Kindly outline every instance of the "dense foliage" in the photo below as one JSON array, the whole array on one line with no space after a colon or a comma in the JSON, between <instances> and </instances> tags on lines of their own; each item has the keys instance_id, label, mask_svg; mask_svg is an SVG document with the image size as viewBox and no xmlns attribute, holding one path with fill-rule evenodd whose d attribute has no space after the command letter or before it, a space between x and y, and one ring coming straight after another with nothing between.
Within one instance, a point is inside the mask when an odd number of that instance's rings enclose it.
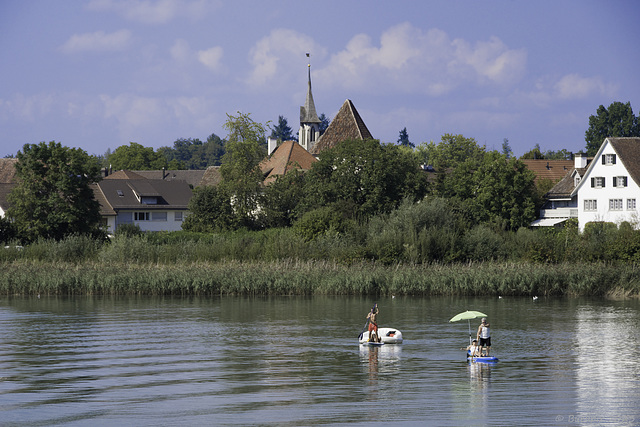
<instances>
[{"instance_id":1,"label":"dense foliage","mask_svg":"<svg viewBox=\"0 0 640 427\"><path fill-rule=\"evenodd\" d=\"M220 166L225 150L225 141L216 135L212 133L204 143L198 139L188 138L180 138L173 142L173 147L161 147L156 151L165 157L169 164L169 169L205 169L209 166ZM177 164L179 167L172 167Z\"/></svg>"},{"instance_id":2,"label":"dense foliage","mask_svg":"<svg viewBox=\"0 0 640 427\"><path fill-rule=\"evenodd\" d=\"M636 137L640 136L640 127L638 122L638 118L634 114L629 101L625 105L621 102L614 102L606 109L602 104L598 107L596 115L589 116L589 127L585 133L586 148L588 156L595 156L605 138L610 137Z\"/></svg>"},{"instance_id":3,"label":"dense foliage","mask_svg":"<svg viewBox=\"0 0 640 427\"><path fill-rule=\"evenodd\" d=\"M40 238L59 240L74 234L89 235L97 239L104 236L101 226L100 204L95 200L91 185L101 179L100 168L97 159L89 155L81 149L64 147L58 142L52 141L48 143L26 144L17 155L16 172L19 182L7 197L11 204L7 215L12 221L13 230L18 238L24 241L34 241Z\"/></svg>"}]
</instances>

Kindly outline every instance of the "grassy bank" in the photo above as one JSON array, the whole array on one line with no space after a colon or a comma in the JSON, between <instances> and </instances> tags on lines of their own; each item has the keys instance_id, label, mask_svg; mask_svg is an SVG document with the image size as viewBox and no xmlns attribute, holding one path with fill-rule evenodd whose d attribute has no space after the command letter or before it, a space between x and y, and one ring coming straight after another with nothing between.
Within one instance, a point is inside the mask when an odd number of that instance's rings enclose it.
<instances>
[{"instance_id":1,"label":"grassy bank","mask_svg":"<svg viewBox=\"0 0 640 427\"><path fill-rule=\"evenodd\" d=\"M279 260L268 262L253 261L249 262L231 261L163 264L118 262L102 263L94 261L74 262L54 262L23 259L3 262L0 274L0 294L9 295L258 295L462 295L545 296L640 296L640 268L632 264L612 265L601 263L567 264L542 264L489 262L442 265L402 265L388 266L372 263L361 263L348 266L336 262Z\"/></svg>"}]
</instances>

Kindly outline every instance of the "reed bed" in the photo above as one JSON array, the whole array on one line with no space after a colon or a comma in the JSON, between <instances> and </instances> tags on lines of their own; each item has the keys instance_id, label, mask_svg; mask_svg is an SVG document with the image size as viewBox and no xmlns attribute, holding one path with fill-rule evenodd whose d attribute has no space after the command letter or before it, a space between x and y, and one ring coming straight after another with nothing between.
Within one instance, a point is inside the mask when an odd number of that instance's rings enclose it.
<instances>
[{"instance_id":1,"label":"reed bed","mask_svg":"<svg viewBox=\"0 0 640 427\"><path fill-rule=\"evenodd\" d=\"M431 295L578 296L617 296L640 297L640 268L634 264L612 265L597 263L546 265L542 264L489 262L457 264L398 264L392 266L365 262L349 265L327 261L311 261L287 259L268 262L248 262L236 261L177 263L169 264L127 261L103 263L96 261L77 262L25 260L5 261L0 272L0 295L265 295L406 295L427 296Z\"/></svg>"}]
</instances>

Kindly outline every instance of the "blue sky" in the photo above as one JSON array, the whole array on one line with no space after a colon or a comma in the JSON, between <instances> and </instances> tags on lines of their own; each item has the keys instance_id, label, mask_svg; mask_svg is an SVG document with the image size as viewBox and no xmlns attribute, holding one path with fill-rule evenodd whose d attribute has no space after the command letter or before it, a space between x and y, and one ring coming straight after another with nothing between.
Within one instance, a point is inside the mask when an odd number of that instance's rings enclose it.
<instances>
[{"instance_id":1,"label":"blue sky","mask_svg":"<svg viewBox=\"0 0 640 427\"><path fill-rule=\"evenodd\" d=\"M397 142L399 131L405 127L413 144L439 140L444 133L462 134L491 149L501 149L505 137L517 156L539 144L543 151L565 149L576 152L584 148L588 118L601 105L630 101L637 116L640 105L640 25L640 2L579 0L493 1L471 0L425 1L333 1L273 0L253 1L151 0L6 0L0 3L0 156L16 153L26 143L56 140L69 147L79 147L91 154L102 154L133 141L149 147L171 146L177 138L207 138L212 132L224 138L226 114L240 111L263 123L285 116L295 132L299 126L299 108L305 100L307 65L306 52L310 52L313 91L317 111L332 118L346 99L352 100L374 137L384 142Z\"/></svg>"}]
</instances>

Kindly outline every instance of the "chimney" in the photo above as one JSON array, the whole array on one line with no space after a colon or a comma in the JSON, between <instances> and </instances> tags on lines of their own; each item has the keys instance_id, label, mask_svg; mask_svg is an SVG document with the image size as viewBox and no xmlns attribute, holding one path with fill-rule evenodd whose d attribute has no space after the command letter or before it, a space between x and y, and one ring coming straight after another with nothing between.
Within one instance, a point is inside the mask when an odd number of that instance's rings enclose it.
<instances>
[{"instance_id":1,"label":"chimney","mask_svg":"<svg viewBox=\"0 0 640 427\"><path fill-rule=\"evenodd\" d=\"M587 164L587 158L586 154L582 153L576 153L575 155L574 166L576 169L579 168L585 168Z\"/></svg>"},{"instance_id":2,"label":"chimney","mask_svg":"<svg viewBox=\"0 0 640 427\"><path fill-rule=\"evenodd\" d=\"M277 148L277 140L276 138L268 137L267 141L268 145L268 155L271 155L273 151Z\"/></svg>"}]
</instances>

